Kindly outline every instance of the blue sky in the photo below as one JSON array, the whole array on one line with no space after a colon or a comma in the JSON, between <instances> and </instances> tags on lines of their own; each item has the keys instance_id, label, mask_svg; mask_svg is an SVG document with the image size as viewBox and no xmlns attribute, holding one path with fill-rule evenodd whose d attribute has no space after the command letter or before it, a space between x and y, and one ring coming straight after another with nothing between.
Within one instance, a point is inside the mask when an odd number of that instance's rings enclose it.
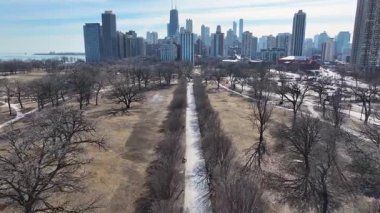
<instances>
[{"instance_id":1,"label":"blue sky","mask_svg":"<svg viewBox=\"0 0 380 213\"><path fill-rule=\"evenodd\" d=\"M141 36L145 37L146 31L157 31L160 37L166 36L166 25L169 19L169 11L171 7L171 0L0 0L0 52L26 52L30 53L37 52L60 51L83 51L83 24L90 22L101 22L101 13L105 10L112 10L117 16L117 28L121 31L135 30ZM356 6L356 0L178 0L178 7L180 19L180 25L184 25L187 18L193 19L194 33L200 33L200 26L204 24L210 27L212 32L216 30L216 25L220 24L224 32L232 27L232 22L241 18L245 20L244 30L249 30L256 36L268 35L283 32L291 32L293 14L302 8L307 14L306 36L311 37L315 34L326 31L333 37L340 31L353 31Z\"/></svg>"}]
</instances>

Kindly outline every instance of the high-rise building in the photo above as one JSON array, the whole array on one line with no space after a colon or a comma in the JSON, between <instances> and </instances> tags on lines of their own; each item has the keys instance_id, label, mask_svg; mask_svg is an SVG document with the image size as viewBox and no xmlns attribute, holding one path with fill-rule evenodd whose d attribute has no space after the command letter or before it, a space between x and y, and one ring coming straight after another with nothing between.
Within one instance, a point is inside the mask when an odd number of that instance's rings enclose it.
<instances>
[{"instance_id":1,"label":"high-rise building","mask_svg":"<svg viewBox=\"0 0 380 213\"><path fill-rule=\"evenodd\" d=\"M306 20L306 13L305 13L301 10L299 10L297 14L296 12L293 19L293 29L292 38L291 51L291 55L296 56L302 56L303 46L305 36Z\"/></svg>"},{"instance_id":2,"label":"high-rise building","mask_svg":"<svg viewBox=\"0 0 380 213\"><path fill-rule=\"evenodd\" d=\"M102 46L101 27L99 23L88 23L83 26L84 35L84 40L85 48L86 62L92 63L93 62L98 62L101 60Z\"/></svg>"},{"instance_id":3,"label":"high-rise building","mask_svg":"<svg viewBox=\"0 0 380 213\"><path fill-rule=\"evenodd\" d=\"M119 58L123 58L127 57L125 55L125 35L121 32L117 32L117 42L118 52L118 56Z\"/></svg>"},{"instance_id":4,"label":"high-rise building","mask_svg":"<svg viewBox=\"0 0 380 213\"><path fill-rule=\"evenodd\" d=\"M113 11L105 11L102 15L102 27L103 47L103 58L106 59L114 59L118 58L117 38L116 25L116 15L111 12Z\"/></svg>"},{"instance_id":5,"label":"high-rise building","mask_svg":"<svg viewBox=\"0 0 380 213\"><path fill-rule=\"evenodd\" d=\"M267 49L271 49L276 48L276 39L273 35L269 35L268 37L267 35Z\"/></svg>"},{"instance_id":6,"label":"high-rise building","mask_svg":"<svg viewBox=\"0 0 380 213\"><path fill-rule=\"evenodd\" d=\"M177 59L178 55L178 48L176 44L172 43L164 43L166 44L162 44L160 48L160 59L163 61L175 61Z\"/></svg>"},{"instance_id":7,"label":"high-rise building","mask_svg":"<svg viewBox=\"0 0 380 213\"><path fill-rule=\"evenodd\" d=\"M134 31L130 31L125 34L125 55L126 57L130 57L145 56L146 52L144 39L141 37L137 37L137 35Z\"/></svg>"},{"instance_id":8,"label":"high-rise building","mask_svg":"<svg viewBox=\"0 0 380 213\"><path fill-rule=\"evenodd\" d=\"M351 37L351 36L350 32L346 31L344 32L339 32L337 36L336 37L335 51L336 57L337 55L340 60L344 60L342 57L343 52L349 48Z\"/></svg>"},{"instance_id":9,"label":"high-rise building","mask_svg":"<svg viewBox=\"0 0 380 213\"><path fill-rule=\"evenodd\" d=\"M335 43L333 38L329 38L327 41L322 44L322 58L321 58L323 62L330 62L334 61L335 51Z\"/></svg>"},{"instance_id":10,"label":"high-rise building","mask_svg":"<svg viewBox=\"0 0 380 213\"><path fill-rule=\"evenodd\" d=\"M267 37L269 36L261 36L259 39L258 43L258 47L257 51L260 52L262 51L260 50L264 50L268 49L268 46L267 39L268 41Z\"/></svg>"},{"instance_id":11,"label":"high-rise building","mask_svg":"<svg viewBox=\"0 0 380 213\"><path fill-rule=\"evenodd\" d=\"M201 28L201 39L204 43L206 46L210 46L211 45L210 42L210 28L205 26L206 25L202 25Z\"/></svg>"},{"instance_id":12,"label":"high-rise building","mask_svg":"<svg viewBox=\"0 0 380 213\"><path fill-rule=\"evenodd\" d=\"M313 43L314 41L314 48L317 49L318 49L319 41L319 34L316 34L314 37Z\"/></svg>"},{"instance_id":13,"label":"high-rise building","mask_svg":"<svg viewBox=\"0 0 380 213\"><path fill-rule=\"evenodd\" d=\"M194 34L188 31L185 32L180 34L180 44L181 52L180 56L181 60L182 61L190 63L194 63Z\"/></svg>"},{"instance_id":14,"label":"high-rise building","mask_svg":"<svg viewBox=\"0 0 380 213\"><path fill-rule=\"evenodd\" d=\"M170 21L168 25L168 35L166 36L173 38L176 36L177 36L179 29L179 25L178 10L176 9L172 9L170 12Z\"/></svg>"},{"instance_id":15,"label":"high-rise building","mask_svg":"<svg viewBox=\"0 0 380 213\"><path fill-rule=\"evenodd\" d=\"M225 42L225 46L227 50L228 48L233 46L234 44L234 40L235 42L236 38L232 29L229 29L226 34Z\"/></svg>"},{"instance_id":16,"label":"high-rise building","mask_svg":"<svg viewBox=\"0 0 380 213\"><path fill-rule=\"evenodd\" d=\"M322 44L326 42L330 39L330 37L326 32L325 30L324 33L323 31L320 35L319 33L318 40L318 44L317 48L320 52L322 49Z\"/></svg>"},{"instance_id":17,"label":"high-rise building","mask_svg":"<svg viewBox=\"0 0 380 213\"><path fill-rule=\"evenodd\" d=\"M243 19L240 19L239 22L239 40L241 41L242 40L242 36L244 28L244 24L243 21L244 23Z\"/></svg>"},{"instance_id":18,"label":"high-rise building","mask_svg":"<svg viewBox=\"0 0 380 213\"><path fill-rule=\"evenodd\" d=\"M186 19L186 31L191 32L189 33L193 33L193 21L190 19Z\"/></svg>"},{"instance_id":19,"label":"high-rise building","mask_svg":"<svg viewBox=\"0 0 380 213\"><path fill-rule=\"evenodd\" d=\"M313 39L309 38L306 38L304 43L303 50L303 56L309 57L309 58L313 56L313 52L314 46Z\"/></svg>"},{"instance_id":20,"label":"high-rise building","mask_svg":"<svg viewBox=\"0 0 380 213\"><path fill-rule=\"evenodd\" d=\"M253 36L251 32L247 31L243 33L242 38L242 46L241 50L242 54L242 57L252 59L256 57L257 43L257 38Z\"/></svg>"},{"instance_id":21,"label":"high-rise building","mask_svg":"<svg viewBox=\"0 0 380 213\"><path fill-rule=\"evenodd\" d=\"M147 44L157 44L158 42L158 33L156 32L147 32L146 38Z\"/></svg>"},{"instance_id":22,"label":"high-rise building","mask_svg":"<svg viewBox=\"0 0 380 213\"><path fill-rule=\"evenodd\" d=\"M288 55L290 54L290 47L292 36L290 33L279 33L276 37L276 47L280 49L284 49L287 56Z\"/></svg>"},{"instance_id":23,"label":"high-rise building","mask_svg":"<svg viewBox=\"0 0 380 213\"><path fill-rule=\"evenodd\" d=\"M237 36L237 25L236 21L233 21L233 31L236 38Z\"/></svg>"},{"instance_id":24,"label":"high-rise building","mask_svg":"<svg viewBox=\"0 0 380 213\"><path fill-rule=\"evenodd\" d=\"M218 24L216 32L212 37L212 52L211 56L218 58L220 58L224 56L224 33L222 33L220 24L219 26Z\"/></svg>"},{"instance_id":25,"label":"high-rise building","mask_svg":"<svg viewBox=\"0 0 380 213\"><path fill-rule=\"evenodd\" d=\"M358 0L355 22L355 26L354 31L352 48L351 61L352 64L362 68L375 67L380 67L380 0Z\"/></svg>"}]
</instances>

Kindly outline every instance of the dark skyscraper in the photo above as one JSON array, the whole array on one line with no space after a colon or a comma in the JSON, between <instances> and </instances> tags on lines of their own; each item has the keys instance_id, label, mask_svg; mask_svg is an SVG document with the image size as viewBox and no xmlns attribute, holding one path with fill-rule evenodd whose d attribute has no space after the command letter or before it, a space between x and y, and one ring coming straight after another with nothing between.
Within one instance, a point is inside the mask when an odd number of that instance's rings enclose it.
<instances>
[{"instance_id":1,"label":"dark skyscraper","mask_svg":"<svg viewBox=\"0 0 380 213\"><path fill-rule=\"evenodd\" d=\"M218 25L217 28L217 30L215 34L213 34L212 39L212 54L211 54L213 57L220 58L224 56L224 33L222 33L221 28L222 27Z\"/></svg>"},{"instance_id":2,"label":"dark skyscraper","mask_svg":"<svg viewBox=\"0 0 380 213\"><path fill-rule=\"evenodd\" d=\"M116 23L116 18L115 14L112 13L112 11L104 11L106 12L102 14L102 29L103 35L102 33L103 39L103 58L106 59L116 59L118 56L117 40Z\"/></svg>"},{"instance_id":3,"label":"dark skyscraper","mask_svg":"<svg viewBox=\"0 0 380 213\"><path fill-rule=\"evenodd\" d=\"M102 47L101 46L102 42L101 35L101 27L99 23L87 23L89 24L85 24L83 28L84 32L85 53L86 57L86 62L99 62L101 58L101 51Z\"/></svg>"},{"instance_id":4,"label":"dark skyscraper","mask_svg":"<svg viewBox=\"0 0 380 213\"><path fill-rule=\"evenodd\" d=\"M170 21L168 25L168 37L174 37L178 34L179 28L179 22L178 13L177 9L172 9L170 12Z\"/></svg>"},{"instance_id":5,"label":"dark skyscraper","mask_svg":"<svg viewBox=\"0 0 380 213\"><path fill-rule=\"evenodd\" d=\"M306 13L305 13L301 10L299 10L298 13L295 14L293 20L293 27L292 40L291 51L291 55L296 56L302 56L303 46L305 36L306 20Z\"/></svg>"},{"instance_id":6,"label":"dark skyscraper","mask_svg":"<svg viewBox=\"0 0 380 213\"><path fill-rule=\"evenodd\" d=\"M353 38L351 60L351 64L361 67L380 67L380 0L358 0L355 22L355 26Z\"/></svg>"}]
</instances>

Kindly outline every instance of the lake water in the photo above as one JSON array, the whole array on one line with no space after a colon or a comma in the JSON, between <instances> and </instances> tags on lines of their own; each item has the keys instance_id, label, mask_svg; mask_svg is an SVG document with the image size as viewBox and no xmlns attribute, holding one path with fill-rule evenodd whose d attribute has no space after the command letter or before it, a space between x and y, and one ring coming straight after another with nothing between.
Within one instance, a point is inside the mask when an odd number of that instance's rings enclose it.
<instances>
[{"instance_id":1,"label":"lake water","mask_svg":"<svg viewBox=\"0 0 380 213\"><path fill-rule=\"evenodd\" d=\"M37 60L56 59L61 59L62 57L66 57L70 60L68 61L74 62L80 59L83 60L85 60L85 56L83 55L36 55L29 53L0 53L0 60L4 60L4 61L17 59L18 60Z\"/></svg>"}]
</instances>

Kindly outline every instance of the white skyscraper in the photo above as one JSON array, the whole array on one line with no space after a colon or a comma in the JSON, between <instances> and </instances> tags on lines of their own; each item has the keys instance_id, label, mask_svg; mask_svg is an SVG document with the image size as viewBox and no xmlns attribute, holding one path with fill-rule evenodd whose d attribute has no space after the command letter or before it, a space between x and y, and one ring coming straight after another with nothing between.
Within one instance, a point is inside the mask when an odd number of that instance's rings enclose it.
<instances>
[{"instance_id":1,"label":"white skyscraper","mask_svg":"<svg viewBox=\"0 0 380 213\"><path fill-rule=\"evenodd\" d=\"M333 38L329 38L326 42L322 44L322 61L325 62L330 62L334 61L335 49L335 43Z\"/></svg>"}]
</instances>

